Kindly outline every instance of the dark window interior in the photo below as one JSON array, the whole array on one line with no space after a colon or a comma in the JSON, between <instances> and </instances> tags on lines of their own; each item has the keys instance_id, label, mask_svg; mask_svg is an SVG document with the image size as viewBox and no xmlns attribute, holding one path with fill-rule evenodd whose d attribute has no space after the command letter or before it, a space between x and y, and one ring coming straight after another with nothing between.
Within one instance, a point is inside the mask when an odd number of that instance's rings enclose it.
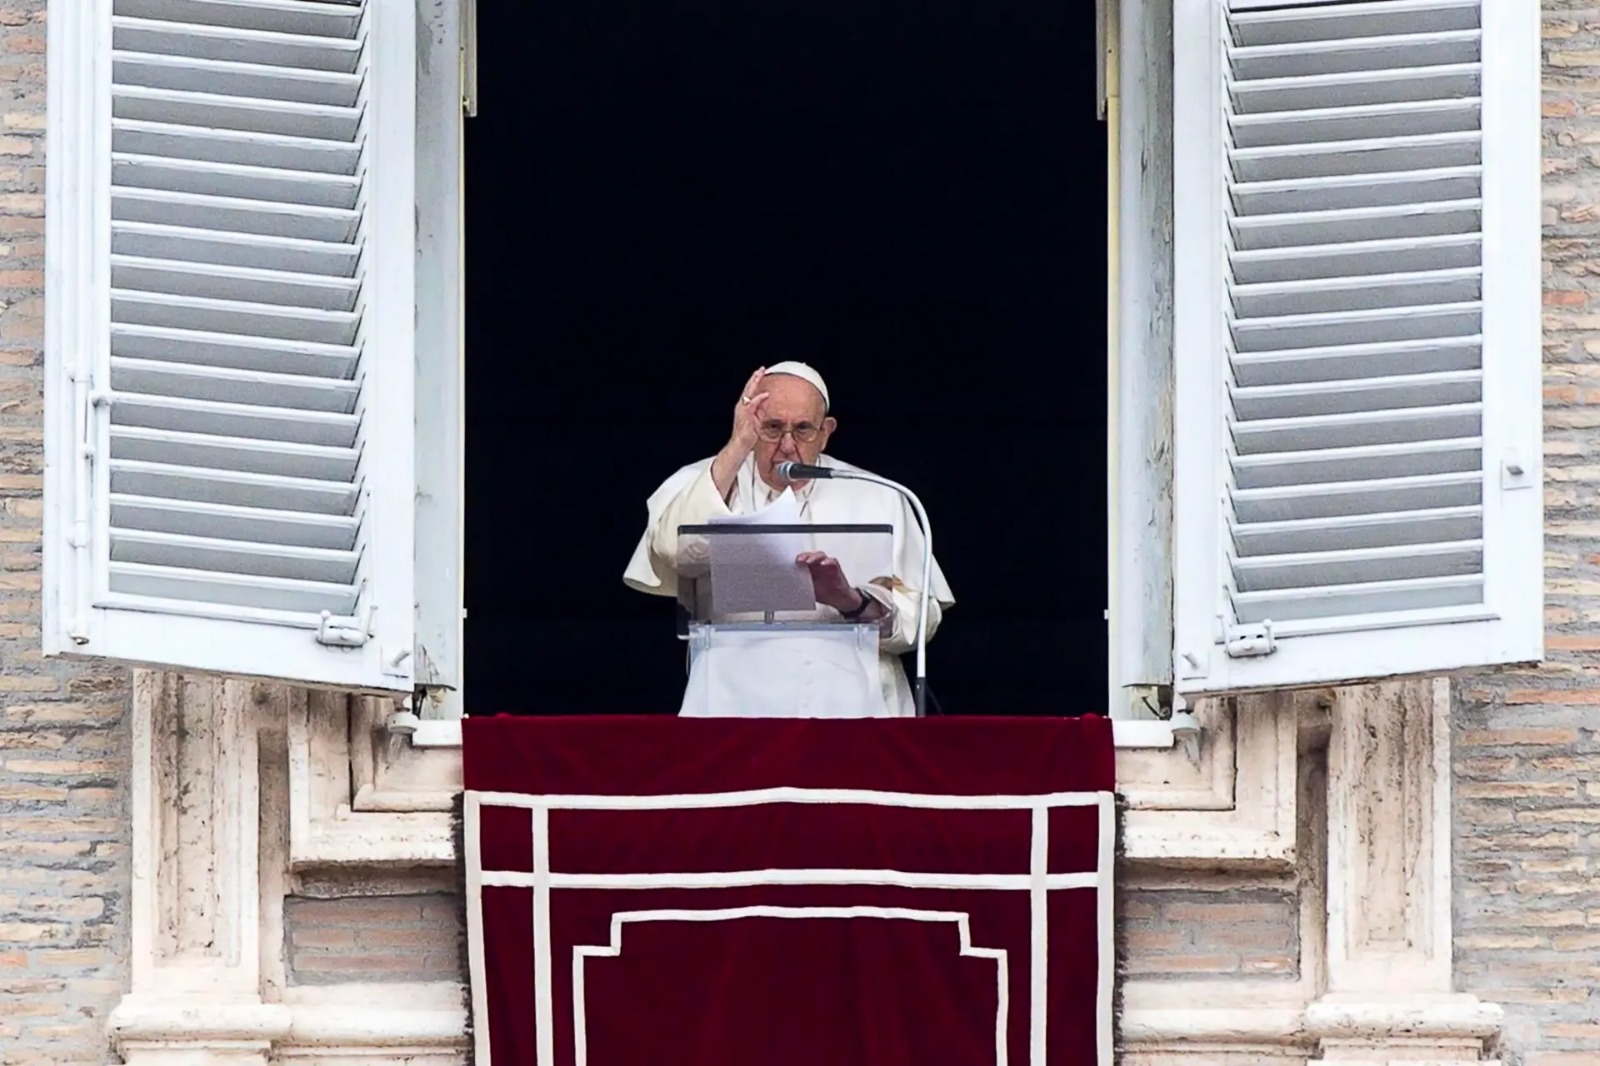
<instances>
[{"instance_id":1,"label":"dark window interior","mask_svg":"<svg viewBox=\"0 0 1600 1066\"><path fill-rule=\"evenodd\" d=\"M685 675L672 602L626 590L620 575L643 525L645 496L674 469L720 448L740 386L753 368L788 356L809 361L827 377L840 425L830 453L912 485L930 509L939 557L958 600L928 652L931 688L944 714L1067 714L1101 710L1105 679L1105 129L1095 116L1093 4L956 0L713 0L700 4L536 1L482 9L481 112L467 127L467 708L470 713L674 713Z\"/></svg>"}]
</instances>

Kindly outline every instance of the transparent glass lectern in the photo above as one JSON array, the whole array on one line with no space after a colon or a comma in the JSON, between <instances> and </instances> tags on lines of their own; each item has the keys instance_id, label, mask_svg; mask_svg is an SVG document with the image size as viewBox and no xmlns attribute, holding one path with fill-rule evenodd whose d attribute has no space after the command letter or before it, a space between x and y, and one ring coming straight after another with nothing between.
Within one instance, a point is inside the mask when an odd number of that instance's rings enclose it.
<instances>
[{"instance_id":1,"label":"transparent glass lectern","mask_svg":"<svg viewBox=\"0 0 1600 1066\"><path fill-rule=\"evenodd\" d=\"M677 569L680 604L688 615L688 680L681 715L695 717L880 717L888 715L880 680L878 623L852 623L816 603L808 569L794 560L801 552L818 550L836 558L854 587L893 573L893 528L886 524L771 524L731 522L679 527Z\"/></svg>"}]
</instances>

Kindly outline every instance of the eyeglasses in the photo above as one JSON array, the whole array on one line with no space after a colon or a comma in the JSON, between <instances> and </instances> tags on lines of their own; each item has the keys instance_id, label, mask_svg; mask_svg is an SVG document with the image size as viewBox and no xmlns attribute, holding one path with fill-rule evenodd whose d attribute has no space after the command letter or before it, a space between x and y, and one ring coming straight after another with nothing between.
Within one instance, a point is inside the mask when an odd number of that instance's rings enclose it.
<instances>
[{"instance_id":1,"label":"eyeglasses","mask_svg":"<svg viewBox=\"0 0 1600 1066\"><path fill-rule=\"evenodd\" d=\"M806 444L814 442L821 431L819 426L804 422L789 426L780 421L769 421L762 424L757 432L760 438L770 443L780 442L787 432L797 443Z\"/></svg>"}]
</instances>

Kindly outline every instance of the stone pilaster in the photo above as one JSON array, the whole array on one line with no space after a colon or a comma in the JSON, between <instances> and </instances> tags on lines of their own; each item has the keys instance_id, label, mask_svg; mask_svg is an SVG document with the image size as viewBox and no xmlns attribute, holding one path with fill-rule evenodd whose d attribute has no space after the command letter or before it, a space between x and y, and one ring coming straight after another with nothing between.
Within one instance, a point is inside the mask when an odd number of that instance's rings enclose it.
<instances>
[{"instance_id":1,"label":"stone pilaster","mask_svg":"<svg viewBox=\"0 0 1600 1066\"><path fill-rule=\"evenodd\" d=\"M1334 694L1328 752L1327 795L1328 842L1327 883L1326 992L1306 1009L1306 1029L1319 1041L1322 1059L1364 1066L1385 1066L1397 1060L1421 1059L1437 1065L1484 1061L1486 1043L1500 1031L1501 1008L1454 991L1452 975L1449 682L1426 680L1344 688Z\"/></svg>"},{"instance_id":2,"label":"stone pilaster","mask_svg":"<svg viewBox=\"0 0 1600 1066\"><path fill-rule=\"evenodd\" d=\"M131 988L110 1018L111 1037L129 1066L182 1066L223 1063L233 1066L266 1066L273 1043L289 1031L290 1011L261 999L258 826L260 797L257 727L262 718L285 713L271 704L288 698L282 687L137 671L133 703Z\"/></svg>"}]
</instances>

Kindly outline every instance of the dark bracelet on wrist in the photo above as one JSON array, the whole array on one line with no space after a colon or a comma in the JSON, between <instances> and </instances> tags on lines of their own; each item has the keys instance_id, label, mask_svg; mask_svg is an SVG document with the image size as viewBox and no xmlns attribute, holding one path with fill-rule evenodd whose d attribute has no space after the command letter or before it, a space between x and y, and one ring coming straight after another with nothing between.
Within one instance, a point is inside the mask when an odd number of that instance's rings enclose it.
<instances>
[{"instance_id":1,"label":"dark bracelet on wrist","mask_svg":"<svg viewBox=\"0 0 1600 1066\"><path fill-rule=\"evenodd\" d=\"M860 604L853 610L846 612L841 612L841 617L847 620L855 620L861 617L870 607L874 603L874 599L858 589L854 589L861 600Z\"/></svg>"}]
</instances>

